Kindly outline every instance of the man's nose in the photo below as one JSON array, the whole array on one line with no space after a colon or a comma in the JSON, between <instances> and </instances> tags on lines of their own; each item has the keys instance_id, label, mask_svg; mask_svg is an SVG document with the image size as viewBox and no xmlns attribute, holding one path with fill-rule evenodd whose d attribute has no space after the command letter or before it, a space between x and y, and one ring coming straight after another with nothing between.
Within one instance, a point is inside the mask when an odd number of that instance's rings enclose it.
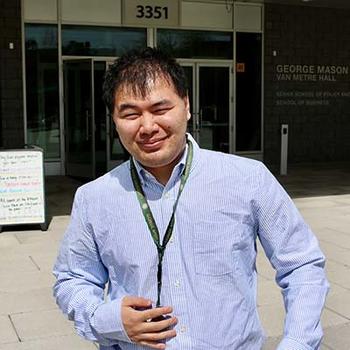
<instances>
[{"instance_id":1,"label":"man's nose","mask_svg":"<svg viewBox=\"0 0 350 350\"><path fill-rule=\"evenodd\" d=\"M145 134L151 134L157 131L158 129L158 125L155 120L154 116L150 113L146 113L142 115L141 120L140 133Z\"/></svg>"}]
</instances>

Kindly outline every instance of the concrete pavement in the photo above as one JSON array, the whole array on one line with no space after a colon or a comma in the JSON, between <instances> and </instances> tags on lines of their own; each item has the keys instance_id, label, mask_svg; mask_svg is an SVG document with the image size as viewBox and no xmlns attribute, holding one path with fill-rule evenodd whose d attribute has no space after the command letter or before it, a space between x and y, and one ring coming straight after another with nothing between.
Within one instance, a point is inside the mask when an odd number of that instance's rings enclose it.
<instances>
[{"instance_id":1,"label":"concrete pavement","mask_svg":"<svg viewBox=\"0 0 350 350\"><path fill-rule=\"evenodd\" d=\"M4 232L0 234L0 350L48 350L71 349L81 350L96 349L95 345L81 339L76 335L71 322L67 321L58 309L52 296L52 285L54 281L51 272L61 237L68 223L72 196L76 187L81 184L77 180L61 177L52 177L47 179L47 198L49 211L53 216L48 232L42 232L31 227L4 228ZM350 169L349 165L342 164L331 167L307 167L290 169L290 175L279 179L292 197L307 222L313 229L327 258L327 274L331 285L331 289L322 318L325 335L321 349L342 350L350 350ZM259 280L258 301L259 313L268 337L264 350L274 350L282 333L284 312L281 294L274 282L274 273L263 253L259 251L258 260Z\"/></svg>"}]
</instances>

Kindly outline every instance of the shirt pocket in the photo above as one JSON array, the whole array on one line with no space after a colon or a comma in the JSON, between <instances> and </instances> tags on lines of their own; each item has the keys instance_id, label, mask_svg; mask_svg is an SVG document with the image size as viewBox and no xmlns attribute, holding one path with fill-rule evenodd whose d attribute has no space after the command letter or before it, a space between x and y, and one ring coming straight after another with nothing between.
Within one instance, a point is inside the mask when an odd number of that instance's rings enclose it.
<instances>
[{"instance_id":1,"label":"shirt pocket","mask_svg":"<svg viewBox=\"0 0 350 350\"><path fill-rule=\"evenodd\" d=\"M239 252L246 248L249 240L246 225L238 223L226 222L200 222L194 232L193 239L193 247L195 270L198 275L219 276L227 274L231 274L237 271Z\"/></svg>"}]
</instances>

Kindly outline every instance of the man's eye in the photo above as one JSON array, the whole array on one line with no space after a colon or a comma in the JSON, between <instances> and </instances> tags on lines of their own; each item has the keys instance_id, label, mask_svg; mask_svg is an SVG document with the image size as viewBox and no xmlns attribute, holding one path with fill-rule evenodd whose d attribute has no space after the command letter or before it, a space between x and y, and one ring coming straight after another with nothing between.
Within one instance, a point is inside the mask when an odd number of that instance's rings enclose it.
<instances>
[{"instance_id":1,"label":"man's eye","mask_svg":"<svg viewBox=\"0 0 350 350\"><path fill-rule=\"evenodd\" d=\"M128 113L121 116L123 119L135 119L140 115L138 114L134 112L135 113Z\"/></svg>"},{"instance_id":2,"label":"man's eye","mask_svg":"<svg viewBox=\"0 0 350 350\"><path fill-rule=\"evenodd\" d=\"M165 114L165 113L169 111L169 108L161 108L163 109L158 109L153 112L154 114L159 115Z\"/></svg>"}]
</instances>

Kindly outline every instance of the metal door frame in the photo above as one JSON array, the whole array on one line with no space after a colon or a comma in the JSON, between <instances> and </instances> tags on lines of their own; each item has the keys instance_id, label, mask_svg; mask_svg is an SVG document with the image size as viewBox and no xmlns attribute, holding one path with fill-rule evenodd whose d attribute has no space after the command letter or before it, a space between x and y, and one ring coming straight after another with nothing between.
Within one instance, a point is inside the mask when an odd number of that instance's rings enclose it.
<instances>
[{"instance_id":1,"label":"metal door frame","mask_svg":"<svg viewBox=\"0 0 350 350\"><path fill-rule=\"evenodd\" d=\"M192 69L192 107L191 120L193 133L192 137L193 136L195 140L199 140L198 139L197 120L198 119L197 112L198 111L196 95L196 72L195 68L196 66L194 62L183 62L182 60L178 60L179 64L183 67L191 67Z\"/></svg>"},{"instance_id":2,"label":"metal door frame","mask_svg":"<svg viewBox=\"0 0 350 350\"><path fill-rule=\"evenodd\" d=\"M107 165L107 171L109 171L118 165L118 161L111 160L111 135L112 131L111 126L115 125L114 124L112 120L112 116L109 115L108 109L106 106L106 158L107 162L106 167ZM106 60L106 71L113 62L112 60Z\"/></svg>"},{"instance_id":3,"label":"metal door frame","mask_svg":"<svg viewBox=\"0 0 350 350\"><path fill-rule=\"evenodd\" d=\"M109 115L107 107L106 108L106 152L107 158L106 156L107 162L107 171L109 171L117 166L123 162L123 160L112 160L111 157L112 154L111 149L111 137L112 133L115 128L114 122L112 117L113 116ZM105 60L106 64L106 70L108 69L110 65L114 63L115 58L114 60L110 58Z\"/></svg>"},{"instance_id":4,"label":"metal door frame","mask_svg":"<svg viewBox=\"0 0 350 350\"><path fill-rule=\"evenodd\" d=\"M261 129L260 134L261 132L261 139L260 150L244 151L234 152L241 156L262 161L263 161L264 157L264 136L265 138L264 129L264 102L265 104L264 95L264 56L264 31L258 31L256 30L250 31L235 29L234 32L234 59L235 65L237 62L237 33L244 33L261 34L261 87L261 108L260 113ZM236 112L237 91L236 68L235 66L234 82L233 86L234 92L234 111L233 109L235 123L236 119L237 110ZM236 138L236 130L234 130L234 138ZM263 8L262 6L264 14L264 5Z\"/></svg>"},{"instance_id":5,"label":"metal door frame","mask_svg":"<svg viewBox=\"0 0 350 350\"><path fill-rule=\"evenodd\" d=\"M70 57L64 58L63 56L62 63L63 85L63 119L65 124L64 129L64 142L65 146L64 147L65 151L64 156L64 161L65 173L67 176L67 170L66 172L68 158L66 155L68 151L67 140L66 110L65 86L66 86L64 67L65 62L79 62L90 63L91 84L90 89L91 87L91 121L90 125L91 131L91 152L92 172L91 174L93 178L95 178L96 170L96 165L95 142L95 127L96 129L95 120L95 110L94 87L94 59L90 57Z\"/></svg>"},{"instance_id":6,"label":"metal door frame","mask_svg":"<svg viewBox=\"0 0 350 350\"><path fill-rule=\"evenodd\" d=\"M233 64L232 60L210 60L178 59L179 64L182 66L193 67L193 84L192 88L193 94L192 101L193 99L193 113L192 117L193 125L193 135L196 141L200 140L199 139L199 118L200 114L199 107L199 86L200 76L199 71L200 67L224 67L228 68L229 72L229 117L228 121L229 127L229 152L234 154L235 150L235 120L233 110L234 112L233 100L234 102L233 93Z\"/></svg>"}]
</instances>

